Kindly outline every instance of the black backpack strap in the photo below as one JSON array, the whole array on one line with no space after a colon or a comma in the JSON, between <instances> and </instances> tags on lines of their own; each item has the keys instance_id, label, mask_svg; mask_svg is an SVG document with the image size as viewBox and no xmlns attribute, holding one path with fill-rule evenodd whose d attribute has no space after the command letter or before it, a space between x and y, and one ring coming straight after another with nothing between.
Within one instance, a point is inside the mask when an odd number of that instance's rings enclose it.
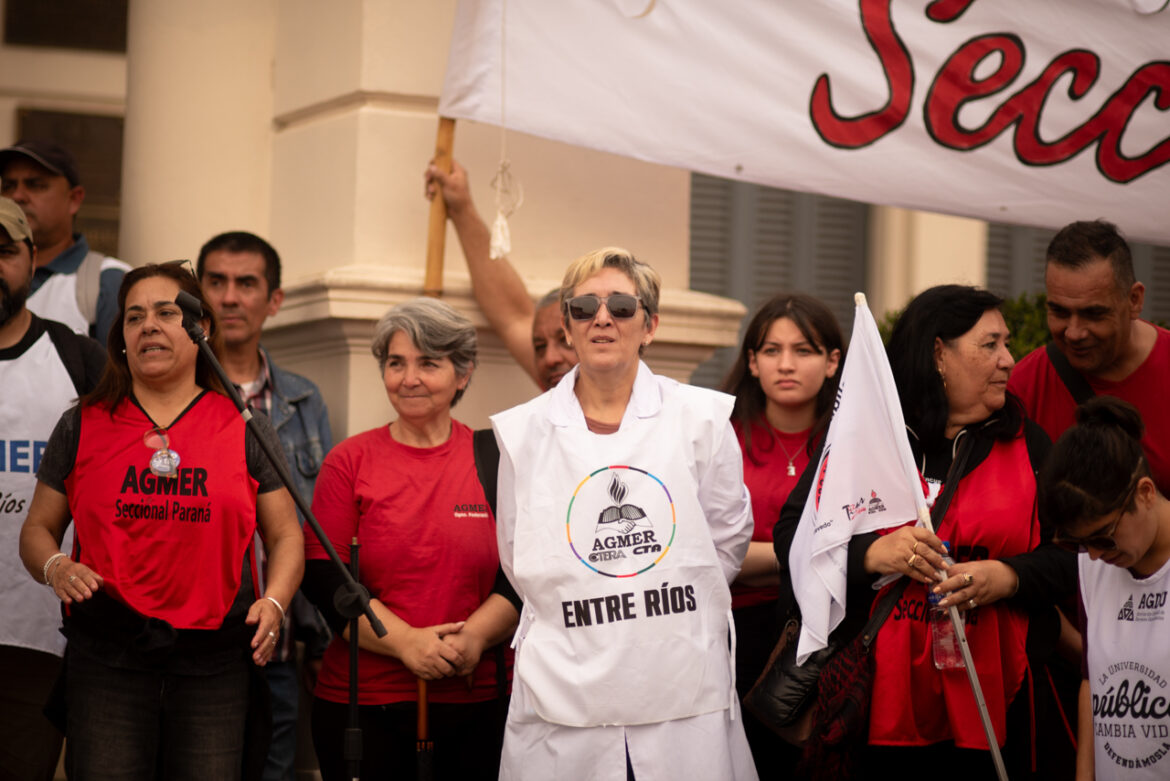
<instances>
[{"instance_id":1,"label":"black backpack strap","mask_svg":"<svg viewBox=\"0 0 1170 781\"><path fill-rule=\"evenodd\" d=\"M473 431L473 447L475 463L478 477L493 515L496 513L497 483L500 454L493 430L489 428Z\"/></svg>"},{"instance_id":2,"label":"black backpack strap","mask_svg":"<svg viewBox=\"0 0 1170 781\"><path fill-rule=\"evenodd\" d=\"M1030 419L1025 419L1024 428L1024 438L1031 466L1034 474L1038 474L1052 447L1052 441L1044 430L1034 421Z\"/></svg>"},{"instance_id":3,"label":"black backpack strap","mask_svg":"<svg viewBox=\"0 0 1170 781\"><path fill-rule=\"evenodd\" d=\"M79 396L85 395L96 386L105 363L105 353L95 340L75 333L67 326L54 320L41 320Z\"/></svg>"},{"instance_id":4,"label":"black backpack strap","mask_svg":"<svg viewBox=\"0 0 1170 781\"><path fill-rule=\"evenodd\" d=\"M1078 406L1084 403L1096 395L1086 379L1072 367L1063 353L1056 347L1055 343L1051 342L1045 347L1050 362Z\"/></svg>"},{"instance_id":5,"label":"black backpack strap","mask_svg":"<svg viewBox=\"0 0 1170 781\"><path fill-rule=\"evenodd\" d=\"M473 431L473 451L477 474L492 513L496 514L497 483L500 453L493 431L489 428ZM496 693L501 721L506 718L509 700L506 658L507 641L497 644L492 650L496 667ZM519 612L521 608L521 602L514 589L500 570L493 590L508 599Z\"/></svg>"}]
</instances>

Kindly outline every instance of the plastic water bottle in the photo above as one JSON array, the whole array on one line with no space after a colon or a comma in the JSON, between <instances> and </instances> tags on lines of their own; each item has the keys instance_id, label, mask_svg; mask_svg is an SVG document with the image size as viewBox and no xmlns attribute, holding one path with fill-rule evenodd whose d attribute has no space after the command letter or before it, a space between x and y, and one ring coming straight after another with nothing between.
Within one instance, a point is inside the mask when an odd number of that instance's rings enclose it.
<instances>
[{"instance_id":1,"label":"plastic water bottle","mask_svg":"<svg viewBox=\"0 0 1170 781\"><path fill-rule=\"evenodd\" d=\"M933 661L937 670L965 669L965 665L960 648L959 638L951 621L948 610L938 604L945 595L936 594L928 587L929 616ZM949 568L955 563L949 555L949 546L946 542L948 555L944 556L944 561ZM965 624L965 614L959 613L960 620Z\"/></svg>"}]
</instances>

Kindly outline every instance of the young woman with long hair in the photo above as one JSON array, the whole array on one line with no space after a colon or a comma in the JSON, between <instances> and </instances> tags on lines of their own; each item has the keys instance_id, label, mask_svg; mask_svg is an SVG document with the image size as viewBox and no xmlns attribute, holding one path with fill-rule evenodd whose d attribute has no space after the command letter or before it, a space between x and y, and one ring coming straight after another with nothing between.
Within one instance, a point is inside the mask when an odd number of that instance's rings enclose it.
<instances>
[{"instance_id":1,"label":"young woman with long hair","mask_svg":"<svg viewBox=\"0 0 1170 781\"><path fill-rule=\"evenodd\" d=\"M742 570L732 586L733 608L737 634L737 686L741 698L759 676L782 628L776 609L780 586L780 563L773 552L772 529L791 490L810 461L810 453L827 428L836 394L844 346L840 327L832 312L819 300L806 294L781 294L764 303L749 323L735 364L723 387L736 398L731 418L743 453L745 482L751 494L754 520L753 537ZM745 713L745 727L760 777L775 777L792 757L791 750L750 713Z\"/></svg>"}]
</instances>

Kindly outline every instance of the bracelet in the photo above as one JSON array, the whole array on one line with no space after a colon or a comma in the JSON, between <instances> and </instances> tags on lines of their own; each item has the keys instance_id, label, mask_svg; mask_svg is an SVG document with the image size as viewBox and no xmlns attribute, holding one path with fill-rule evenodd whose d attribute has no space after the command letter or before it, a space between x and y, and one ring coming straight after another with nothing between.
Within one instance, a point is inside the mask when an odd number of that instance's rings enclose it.
<instances>
[{"instance_id":1,"label":"bracelet","mask_svg":"<svg viewBox=\"0 0 1170 781\"><path fill-rule=\"evenodd\" d=\"M285 610L278 601L274 598L270 596L265 596L264 598L270 601L277 607L281 614L281 623L283 624L285 617Z\"/></svg>"},{"instance_id":2,"label":"bracelet","mask_svg":"<svg viewBox=\"0 0 1170 781\"><path fill-rule=\"evenodd\" d=\"M43 583L46 585L51 585L49 581L49 570L51 565L60 558L68 556L63 552L57 552L48 558L43 566Z\"/></svg>"}]
</instances>

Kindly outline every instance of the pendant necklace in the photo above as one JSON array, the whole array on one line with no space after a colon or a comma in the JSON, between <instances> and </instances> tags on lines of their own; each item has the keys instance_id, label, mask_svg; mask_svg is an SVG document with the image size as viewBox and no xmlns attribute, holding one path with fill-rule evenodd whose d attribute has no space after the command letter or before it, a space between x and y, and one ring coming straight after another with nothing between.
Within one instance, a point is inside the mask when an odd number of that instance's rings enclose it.
<instances>
[{"instance_id":1,"label":"pendant necklace","mask_svg":"<svg viewBox=\"0 0 1170 781\"><path fill-rule=\"evenodd\" d=\"M149 466L151 472L157 477L168 478L176 475L181 460L179 454L174 450L170 448L170 439L167 429L162 427L155 427L146 432L144 436L144 444L155 451L150 459Z\"/></svg>"},{"instance_id":2,"label":"pendant necklace","mask_svg":"<svg viewBox=\"0 0 1170 781\"><path fill-rule=\"evenodd\" d=\"M783 443L780 430L776 430L776 440L785 456L787 460L786 474L790 477L796 476L796 472L794 464L795 455L790 455ZM804 442L801 445L802 448L807 446L808 438L806 435ZM795 451L797 456L800 452L800 447Z\"/></svg>"}]
</instances>

